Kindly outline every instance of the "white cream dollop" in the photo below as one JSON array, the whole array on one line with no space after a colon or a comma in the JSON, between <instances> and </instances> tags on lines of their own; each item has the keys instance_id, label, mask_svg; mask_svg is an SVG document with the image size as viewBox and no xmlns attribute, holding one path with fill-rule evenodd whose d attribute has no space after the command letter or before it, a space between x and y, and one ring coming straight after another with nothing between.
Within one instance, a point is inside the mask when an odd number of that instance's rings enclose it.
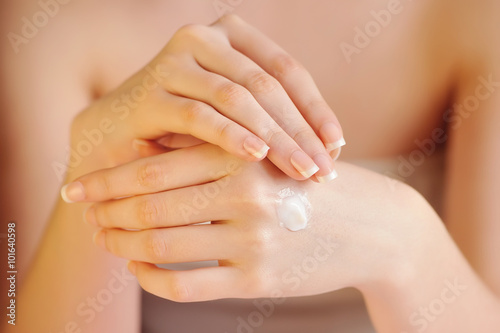
<instances>
[{"instance_id":1,"label":"white cream dollop","mask_svg":"<svg viewBox=\"0 0 500 333\"><path fill-rule=\"evenodd\" d=\"M305 229L310 218L311 212L311 205L307 198L305 193L296 193L289 188L285 188L278 193L279 198L276 202L277 215L281 226L285 227L291 231L297 231Z\"/></svg>"}]
</instances>

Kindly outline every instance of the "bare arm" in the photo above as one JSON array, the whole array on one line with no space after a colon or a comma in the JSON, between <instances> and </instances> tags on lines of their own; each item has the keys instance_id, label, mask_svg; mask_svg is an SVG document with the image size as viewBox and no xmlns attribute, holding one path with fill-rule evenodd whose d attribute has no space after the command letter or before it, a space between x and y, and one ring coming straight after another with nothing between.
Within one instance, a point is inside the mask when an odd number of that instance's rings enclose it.
<instances>
[{"instance_id":1,"label":"bare arm","mask_svg":"<svg viewBox=\"0 0 500 333\"><path fill-rule=\"evenodd\" d=\"M2 47L2 89L1 93L3 154L2 158L3 182L1 219L3 223L13 219L17 222L18 279L17 284L17 314L16 327L10 327L9 332L79 332L71 326L81 328L83 332L102 332L117 329L121 332L139 332L139 293L135 282L116 278L121 275L124 262L104 254L93 246L91 237L93 230L81 222L84 205L69 207L59 201L50 219L49 214L58 195L60 185L63 181L54 170L53 162L65 164L71 117L91 101L90 91L84 74L85 69L71 49L64 46L67 41L64 36L76 36L76 34L63 34L67 29L59 19L64 20L68 12L57 17L26 45L22 45L17 55L5 37ZM35 12L40 8L29 5L21 9L14 5L5 5L12 8L1 8L5 18L2 36L11 31L19 33L22 17ZM116 313L121 313L120 320L112 317ZM37 263L28 271L29 262ZM113 300L107 304L110 291ZM97 299L97 303L91 303L93 298Z\"/></svg>"},{"instance_id":2,"label":"bare arm","mask_svg":"<svg viewBox=\"0 0 500 333\"><path fill-rule=\"evenodd\" d=\"M486 71L461 92L460 110L456 109L453 115L450 132L448 163L449 167L447 182L446 219L451 234L473 267L496 295L500 297L500 266L498 262L498 255L500 251L500 207L498 203L500 196L500 175L498 171L500 167L500 134L497 127L500 122L500 71L490 72ZM464 106L463 101L471 102L479 100L479 107L474 109Z\"/></svg>"}]
</instances>

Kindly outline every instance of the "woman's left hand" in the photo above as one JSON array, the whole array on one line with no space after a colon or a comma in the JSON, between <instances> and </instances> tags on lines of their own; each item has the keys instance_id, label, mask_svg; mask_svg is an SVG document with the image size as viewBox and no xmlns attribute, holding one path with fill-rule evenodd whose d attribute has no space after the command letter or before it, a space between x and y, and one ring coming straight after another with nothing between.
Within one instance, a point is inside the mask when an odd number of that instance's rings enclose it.
<instances>
[{"instance_id":1,"label":"woman's left hand","mask_svg":"<svg viewBox=\"0 0 500 333\"><path fill-rule=\"evenodd\" d=\"M97 171L76 180L84 191L87 202L96 202L86 213L86 221L102 228L96 235L95 241L109 252L132 261L129 267L145 290L161 297L182 302L232 298L285 297L318 294L346 287L376 288L391 279L404 279L406 274L424 269L439 243L434 238L441 236L434 212L416 192L404 185L380 175L343 163L338 164L339 178L331 184L319 184L308 181L299 182L289 178L267 160L257 163L243 162L210 143L141 159L115 168ZM304 230L292 232L280 225L277 212L280 206L280 191L285 189L303 195L310 203L310 221ZM180 271L158 268L153 264L203 261L218 260L219 266ZM427 239L425 250L417 242ZM208 221L212 224L196 225Z\"/></svg>"}]
</instances>

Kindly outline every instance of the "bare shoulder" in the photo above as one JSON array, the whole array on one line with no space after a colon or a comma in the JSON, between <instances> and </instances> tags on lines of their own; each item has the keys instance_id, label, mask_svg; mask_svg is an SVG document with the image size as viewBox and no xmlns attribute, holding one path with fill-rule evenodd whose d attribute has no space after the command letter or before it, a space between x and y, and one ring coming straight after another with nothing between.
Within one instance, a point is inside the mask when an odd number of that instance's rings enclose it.
<instances>
[{"instance_id":1,"label":"bare shoulder","mask_svg":"<svg viewBox=\"0 0 500 333\"><path fill-rule=\"evenodd\" d=\"M3 36L0 47L0 108L5 111L0 114L0 141L15 146L11 149L6 144L2 154L3 188L0 195L7 209L2 209L0 218L6 221L13 218L21 222L19 232L23 238L21 252L25 253L24 264L29 262L49 218L50 211L57 197L64 175L64 169L69 151L69 134L72 118L100 95L109 92L146 63L162 48L177 23L164 18L173 16L163 11L166 1L109 0L105 1L89 0L26 0L3 2L0 14L0 32ZM26 209L26 203L30 204L30 209Z\"/></svg>"},{"instance_id":2,"label":"bare shoulder","mask_svg":"<svg viewBox=\"0 0 500 333\"><path fill-rule=\"evenodd\" d=\"M8 143L2 153L2 169L3 179L2 190L0 194L2 202L6 203L0 217L4 221L12 219L18 221L20 240L18 244L19 251L25 254L19 261L20 271L25 268L36 248L46 224L61 183L61 173L56 172L55 165L64 165L66 159L70 124L73 117L91 101L92 95L89 72L92 65L85 57L85 49L88 44L88 37L82 28L84 7L79 7L84 1L45 0L41 1L28 1L2 2L0 31L2 35L0 50L0 106L2 110L0 125L0 141Z\"/></svg>"}]
</instances>

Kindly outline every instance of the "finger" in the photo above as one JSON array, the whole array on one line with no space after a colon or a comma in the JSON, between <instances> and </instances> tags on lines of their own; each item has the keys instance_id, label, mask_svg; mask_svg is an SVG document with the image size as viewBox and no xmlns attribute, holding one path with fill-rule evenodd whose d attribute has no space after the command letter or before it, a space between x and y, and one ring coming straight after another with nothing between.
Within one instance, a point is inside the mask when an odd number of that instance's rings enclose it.
<instances>
[{"instance_id":1,"label":"finger","mask_svg":"<svg viewBox=\"0 0 500 333\"><path fill-rule=\"evenodd\" d=\"M227 198L223 194L222 188L227 186L230 181L231 177L225 179L198 186L177 189L158 193L102 202L93 205L85 212L85 219L88 223L106 228L139 229L147 229L185 225L215 220L228 220L235 214L227 204Z\"/></svg>"},{"instance_id":2,"label":"finger","mask_svg":"<svg viewBox=\"0 0 500 333\"><path fill-rule=\"evenodd\" d=\"M247 57L232 48L227 39L214 37L209 43L204 43L195 50L195 58L201 66L211 71L222 75L230 80L243 86L249 90L258 102L276 122L308 155L312 157L315 163L320 169L315 176L321 183L334 179L336 175L332 159L326 150L323 143L301 114L279 82ZM223 63L220 59L224 59Z\"/></svg>"},{"instance_id":3,"label":"finger","mask_svg":"<svg viewBox=\"0 0 500 333\"><path fill-rule=\"evenodd\" d=\"M187 69L180 75L173 73L170 82L164 86L169 92L209 104L228 118L239 124L244 124L246 128L254 133L263 140L270 147L269 156L270 160L284 172L295 179L302 180L310 177L320 169L314 162L300 147L272 118L246 89L222 76L206 71L193 61L192 68Z\"/></svg>"},{"instance_id":4,"label":"finger","mask_svg":"<svg viewBox=\"0 0 500 333\"><path fill-rule=\"evenodd\" d=\"M185 227L155 229L139 231L130 231L115 229L102 229L95 234L94 242L105 250L119 257L131 260L148 262L157 264L164 263L178 263L228 259L236 254L234 250L239 248L231 228L224 224L209 224L207 225L197 225Z\"/></svg>"},{"instance_id":5,"label":"finger","mask_svg":"<svg viewBox=\"0 0 500 333\"><path fill-rule=\"evenodd\" d=\"M61 188L61 196L67 202L93 202L151 193L210 182L224 177L240 167L243 161L231 156L218 147L208 144L177 150L167 153L141 159L113 168L96 171L81 177Z\"/></svg>"},{"instance_id":6,"label":"finger","mask_svg":"<svg viewBox=\"0 0 500 333\"><path fill-rule=\"evenodd\" d=\"M190 135L181 134L175 133L171 133L157 140L157 143L165 147L176 149L190 147L201 144L207 142Z\"/></svg>"},{"instance_id":7,"label":"finger","mask_svg":"<svg viewBox=\"0 0 500 333\"><path fill-rule=\"evenodd\" d=\"M148 111L147 115L142 114L140 120L140 126L136 126L137 121L133 120L131 126L135 125L135 135L151 139L158 139L157 133L172 132L189 136L193 136L203 141L212 143L219 146L230 153L240 158L250 161L259 161L266 157L269 148L264 141L244 127L222 115L209 105L200 101L164 93L151 97L151 104L142 106Z\"/></svg>"},{"instance_id":8,"label":"finger","mask_svg":"<svg viewBox=\"0 0 500 333\"><path fill-rule=\"evenodd\" d=\"M137 278L139 283L144 290L156 296L178 302L195 302L235 297L243 297L240 292L242 277L240 272L235 267L212 267L183 271L176 271L159 268L152 264L137 262L130 262L129 269Z\"/></svg>"},{"instance_id":9,"label":"finger","mask_svg":"<svg viewBox=\"0 0 500 333\"><path fill-rule=\"evenodd\" d=\"M292 100L304 116L307 121L321 138L328 150L334 150L345 144L340 124L335 115L322 96L309 73L294 59L286 52L269 38L253 27L234 15L229 15L216 22L214 26L221 28L226 34L232 46L237 50L249 57L268 73L274 76L281 84L287 92Z\"/></svg>"},{"instance_id":10,"label":"finger","mask_svg":"<svg viewBox=\"0 0 500 333\"><path fill-rule=\"evenodd\" d=\"M161 145L153 141L140 139L134 139L132 145L133 143L133 148L138 152L141 157L146 157L160 154L165 153L171 151L171 149L168 149Z\"/></svg>"}]
</instances>

